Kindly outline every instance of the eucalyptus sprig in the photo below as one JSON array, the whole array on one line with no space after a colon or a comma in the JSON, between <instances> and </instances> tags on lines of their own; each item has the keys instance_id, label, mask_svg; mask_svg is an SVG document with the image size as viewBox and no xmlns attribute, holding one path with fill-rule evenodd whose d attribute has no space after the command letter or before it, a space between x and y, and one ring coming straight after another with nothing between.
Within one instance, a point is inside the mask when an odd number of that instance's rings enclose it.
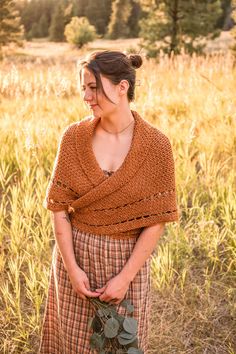
<instances>
[{"instance_id":1,"label":"eucalyptus sprig","mask_svg":"<svg viewBox=\"0 0 236 354\"><path fill-rule=\"evenodd\" d=\"M89 326L93 331L93 332L90 338L90 348L97 350L99 354L143 354L143 351L138 348L138 339L137 334L138 324L137 319L129 316L124 316L118 313L115 305L104 302L96 298L88 298L95 310L95 314L89 321ZM126 309L126 313L130 314L134 311L134 307L130 301L131 300L123 300L119 305Z\"/></svg>"}]
</instances>

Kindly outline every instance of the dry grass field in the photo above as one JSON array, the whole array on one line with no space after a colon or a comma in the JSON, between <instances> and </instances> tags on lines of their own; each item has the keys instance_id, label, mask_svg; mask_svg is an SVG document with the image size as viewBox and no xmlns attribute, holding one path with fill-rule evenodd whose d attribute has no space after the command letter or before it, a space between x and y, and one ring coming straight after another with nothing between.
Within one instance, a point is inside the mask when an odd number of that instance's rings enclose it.
<instances>
[{"instance_id":1,"label":"dry grass field","mask_svg":"<svg viewBox=\"0 0 236 354\"><path fill-rule=\"evenodd\" d=\"M137 72L139 84L136 89L136 100L131 106L170 138L173 148L176 165L176 175L179 207L181 215L180 222L167 225L165 233L159 242L152 263L152 304L149 354L236 354L236 95L236 71L233 57L227 51L225 54L201 57L190 57L183 55L173 59L162 56L158 63L144 60L144 64ZM60 135L66 125L79 120L89 113L79 97L76 60L83 52L69 59L65 53L59 57L30 60L23 57L4 60L0 65L0 137L1 141L0 186L0 354L37 353L41 323L48 283L52 249L54 241L49 212L42 206Z\"/></svg>"}]
</instances>

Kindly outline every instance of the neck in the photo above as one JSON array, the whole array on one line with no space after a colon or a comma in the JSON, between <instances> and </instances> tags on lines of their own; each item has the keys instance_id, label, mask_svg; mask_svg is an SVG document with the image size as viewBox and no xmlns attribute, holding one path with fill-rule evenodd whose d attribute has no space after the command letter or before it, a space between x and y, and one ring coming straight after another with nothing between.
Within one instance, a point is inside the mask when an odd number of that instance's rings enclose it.
<instances>
[{"instance_id":1,"label":"neck","mask_svg":"<svg viewBox=\"0 0 236 354\"><path fill-rule=\"evenodd\" d=\"M116 111L108 116L102 116L100 122L101 126L106 130L111 133L117 133L121 131L127 127L133 120L134 122L134 118L131 111L129 106L128 106L123 109L119 107L119 110Z\"/></svg>"}]
</instances>

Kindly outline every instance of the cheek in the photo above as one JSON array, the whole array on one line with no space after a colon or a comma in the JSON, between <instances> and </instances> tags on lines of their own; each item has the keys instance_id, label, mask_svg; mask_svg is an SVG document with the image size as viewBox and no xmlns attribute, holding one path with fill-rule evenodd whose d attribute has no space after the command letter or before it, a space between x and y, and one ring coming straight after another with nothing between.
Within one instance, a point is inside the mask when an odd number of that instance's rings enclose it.
<instances>
[{"instance_id":1,"label":"cheek","mask_svg":"<svg viewBox=\"0 0 236 354\"><path fill-rule=\"evenodd\" d=\"M111 99L111 101L116 102L117 102L118 96L118 92L116 86L111 84L107 81L106 81L104 82L103 83L103 87L105 94L106 92L107 97ZM111 103L103 94L103 98L106 102L111 104Z\"/></svg>"},{"instance_id":2,"label":"cheek","mask_svg":"<svg viewBox=\"0 0 236 354\"><path fill-rule=\"evenodd\" d=\"M106 97L104 93L100 91L97 91L97 102L100 108L99 109L112 111L116 106L119 102L119 96L117 90L112 86L105 84L103 84L104 92L106 93L107 97ZM95 98L96 100L96 95Z\"/></svg>"},{"instance_id":3,"label":"cheek","mask_svg":"<svg viewBox=\"0 0 236 354\"><path fill-rule=\"evenodd\" d=\"M109 98L104 97L103 100L103 101L106 106L110 106L112 108L116 107L113 105L116 104L119 102L119 96L118 96L116 91L112 90L105 91L107 92L107 97Z\"/></svg>"}]
</instances>

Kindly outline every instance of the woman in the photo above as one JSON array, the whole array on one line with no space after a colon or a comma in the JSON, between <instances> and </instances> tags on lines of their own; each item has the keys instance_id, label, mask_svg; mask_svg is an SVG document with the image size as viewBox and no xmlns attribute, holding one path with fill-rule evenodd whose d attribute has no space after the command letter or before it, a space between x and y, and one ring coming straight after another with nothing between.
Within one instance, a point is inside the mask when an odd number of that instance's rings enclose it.
<instances>
[{"instance_id":1,"label":"woman","mask_svg":"<svg viewBox=\"0 0 236 354\"><path fill-rule=\"evenodd\" d=\"M41 337L40 353L57 354L92 353L89 344L91 333L88 327L88 319L93 316L94 311L87 297L96 297L103 301L118 304L125 298L130 299L135 308L133 315L138 321L139 347L146 353L148 346L148 323L150 279L150 256L164 230L165 223L178 220L176 200L174 164L171 146L167 137L130 108L129 104L134 99L135 79L135 70L142 65L142 58L138 55L126 55L118 51L93 52L89 57L81 62L80 71L81 88L84 101L92 111L92 115L70 125L64 131L61 140L44 204L52 213L56 243L53 254L49 289Z\"/></svg>"}]
</instances>

